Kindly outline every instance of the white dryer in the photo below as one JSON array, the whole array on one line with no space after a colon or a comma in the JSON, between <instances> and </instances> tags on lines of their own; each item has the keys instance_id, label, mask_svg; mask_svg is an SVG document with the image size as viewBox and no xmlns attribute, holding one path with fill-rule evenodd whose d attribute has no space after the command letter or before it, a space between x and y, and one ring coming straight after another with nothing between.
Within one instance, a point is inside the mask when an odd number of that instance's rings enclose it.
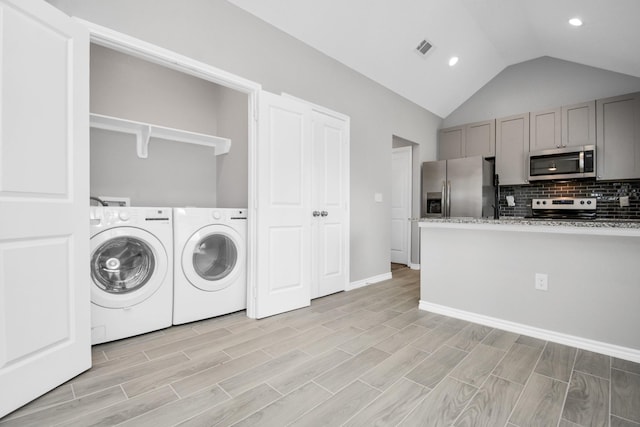
<instances>
[{"instance_id":1,"label":"white dryer","mask_svg":"<svg viewBox=\"0 0 640 427\"><path fill-rule=\"evenodd\" d=\"M246 308L247 282L247 209L192 208L174 208L174 298L173 321L176 325L235 312Z\"/></svg>"},{"instance_id":2,"label":"white dryer","mask_svg":"<svg viewBox=\"0 0 640 427\"><path fill-rule=\"evenodd\" d=\"M91 301L92 345L128 337L172 326L173 280L173 247L172 210L168 208L142 207L90 207L91 231Z\"/></svg>"}]
</instances>

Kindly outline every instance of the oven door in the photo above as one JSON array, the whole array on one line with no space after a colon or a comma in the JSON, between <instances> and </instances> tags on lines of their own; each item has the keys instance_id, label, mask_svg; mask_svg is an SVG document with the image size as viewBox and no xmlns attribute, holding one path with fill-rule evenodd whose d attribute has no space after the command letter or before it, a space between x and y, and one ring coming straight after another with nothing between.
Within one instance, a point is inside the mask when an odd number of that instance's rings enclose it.
<instances>
[{"instance_id":1,"label":"oven door","mask_svg":"<svg viewBox=\"0 0 640 427\"><path fill-rule=\"evenodd\" d=\"M560 211L555 210L551 209L545 210L534 210L531 219L548 220L553 221L557 220L562 221L595 220L597 218L597 214L595 210L582 210Z\"/></svg>"}]
</instances>

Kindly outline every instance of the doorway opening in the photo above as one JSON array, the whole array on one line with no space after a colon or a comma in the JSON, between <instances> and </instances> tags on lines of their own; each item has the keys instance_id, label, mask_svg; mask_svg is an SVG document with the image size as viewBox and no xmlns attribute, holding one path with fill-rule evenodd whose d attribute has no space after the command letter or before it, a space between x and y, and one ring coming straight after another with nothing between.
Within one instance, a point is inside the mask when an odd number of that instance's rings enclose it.
<instances>
[{"instance_id":1,"label":"doorway opening","mask_svg":"<svg viewBox=\"0 0 640 427\"><path fill-rule=\"evenodd\" d=\"M391 215L390 252L391 268L392 272L398 268L395 264L401 264L413 269L419 269L419 240L418 223L413 219L419 217L420 183L420 161L419 144L394 135L392 139Z\"/></svg>"},{"instance_id":2,"label":"doorway opening","mask_svg":"<svg viewBox=\"0 0 640 427\"><path fill-rule=\"evenodd\" d=\"M261 89L261 85L201 62L124 34L82 19L75 19L89 30L90 42L103 47L204 80L244 94L246 102L247 140L247 201L248 213L254 213L256 209L257 191L256 165L257 161L257 120L258 98ZM248 317L254 316L255 308L254 297L256 274L256 243L257 223L255 215L249 214L247 221L247 313Z\"/></svg>"}]
</instances>

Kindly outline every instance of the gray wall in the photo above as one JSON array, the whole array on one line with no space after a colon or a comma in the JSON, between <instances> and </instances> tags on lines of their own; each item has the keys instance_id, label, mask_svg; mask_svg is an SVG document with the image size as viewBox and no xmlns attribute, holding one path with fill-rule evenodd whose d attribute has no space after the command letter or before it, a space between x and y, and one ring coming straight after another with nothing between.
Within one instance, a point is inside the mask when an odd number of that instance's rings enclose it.
<instances>
[{"instance_id":1,"label":"gray wall","mask_svg":"<svg viewBox=\"0 0 640 427\"><path fill-rule=\"evenodd\" d=\"M264 89L276 93L285 92L351 116L351 282L390 272L390 205L391 142L393 134L421 145L421 160L434 160L436 152L436 135L441 119L332 59L225 1L193 0L186 2L170 0L49 0L52 4L67 13L136 37L262 84ZM383 203L376 203L373 196L377 191L383 194Z\"/></svg>"},{"instance_id":2,"label":"gray wall","mask_svg":"<svg viewBox=\"0 0 640 427\"><path fill-rule=\"evenodd\" d=\"M246 206L247 182L246 176L247 116L247 96L202 80L96 45L91 46L91 112L197 132L238 138L233 140L230 154L216 157L212 148L196 145L152 139L149 145L149 156L145 160L137 157L134 136L108 131L91 129L91 194L95 196L122 196L131 198L132 206L188 206L215 207L218 178L216 164L226 170L224 157L244 158L244 167L236 165L233 173L239 174L245 179L234 179L233 175L226 171L222 176L237 186L238 199L245 198L238 207ZM244 105L238 108L238 99L244 99ZM232 115L239 113L241 118L231 120ZM224 188L225 201L230 190ZM219 125L221 115L224 120L224 126ZM222 126L224 135L218 135Z\"/></svg>"},{"instance_id":3,"label":"gray wall","mask_svg":"<svg viewBox=\"0 0 640 427\"><path fill-rule=\"evenodd\" d=\"M248 117L249 111L247 95L221 86L218 93L218 136L226 137L232 139L232 147L229 153L217 157L217 207L226 208L246 208L248 204Z\"/></svg>"},{"instance_id":4,"label":"gray wall","mask_svg":"<svg viewBox=\"0 0 640 427\"><path fill-rule=\"evenodd\" d=\"M630 76L549 57L542 57L533 60L513 65L505 69L447 117L442 123L442 127L447 127L545 109L628 93L640 90L640 78Z\"/></svg>"},{"instance_id":5,"label":"gray wall","mask_svg":"<svg viewBox=\"0 0 640 427\"><path fill-rule=\"evenodd\" d=\"M149 206L172 207L187 206L216 207L215 178L215 159L211 148L193 145L186 148L172 141L154 140L149 144L149 159L139 159L136 153L136 144L134 135L117 133L92 128L90 136L91 140L90 155L90 188L92 196L108 196L129 197L132 206ZM204 163L208 163L207 168L196 168L191 158L200 158Z\"/></svg>"}]
</instances>

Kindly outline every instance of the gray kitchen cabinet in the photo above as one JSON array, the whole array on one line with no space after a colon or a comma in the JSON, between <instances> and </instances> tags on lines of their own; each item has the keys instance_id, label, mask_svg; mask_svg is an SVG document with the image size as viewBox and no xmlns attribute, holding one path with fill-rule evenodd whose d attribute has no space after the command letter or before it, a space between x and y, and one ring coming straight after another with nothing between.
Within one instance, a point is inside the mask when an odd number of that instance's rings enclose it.
<instances>
[{"instance_id":1,"label":"gray kitchen cabinet","mask_svg":"<svg viewBox=\"0 0 640 427\"><path fill-rule=\"evenodd\" d=\"M473 123L466 125L466 138L464 146L464 157L472 157L476 156L489 157L495 156L495 120L491 120Z\"/></svg>"},{"instance_id":2,"label":"gray kitchen cabinet","mask_svg":"<svg viewBox=\"0 0 640 427\"><path fill-rule=\"evenodd\" d=\"M597 176L599 180L640 178L640 92L631 94L596 100L597 138Z\"/></svg>"},{"instance_id":3,"label":"gray kitchen cabinet","mask_svg":"<svg viewBox=\"0 0 640 427\"><path fill-rule=\"evenodd\" d=\"M489 157L495 156L495 120L491 120L478 122L444 129L440 130L438 141L438 160L447 160L457 158L472 157L476 156Z\"/></svg>"},{"instance_id":4,"label":"gray kitchen cabinet","mask_svg":"<svg viewBox=\"0 0 640 427\"><path fill-rule=\"evenodd\" d=\"M530 151L558 148L570 146L593 145L596 139L595 100L572 105L530 113Z\"/></svg>"},{"instance_id":5,"label":"gray kitchen cabinet","mask_svg":"<svg viewBox=\"0 0 640 427\"><path fill-rule=\"evenodd\" d=\"M563 147L570 146L595 145L596 141L596 101L591 101L562 107L562 137L561 139Z\"/></svg>"},{"instance_id":6,"label":"gray kitchen cabinet","mask_svg":"<svg viewBox=\"0 0 640 427\"><path fill-rule=\"evenodd\" d=\"M527 183L526 154L529 150L529 146L530 130L529 132L530 116L528 113L496 119L496 173L499 175L500 185L517 185Z\"/></svg>"},{"instance_id":7,"label":"gray kitchen cabinet","mask_svg":"<svg viewBox=\"0 0 640 427\"><path fill-rule=\"evenodd\" d=\"M561 108L554 108L530 113L530 137L529 150L534 151L546 149L559 148L561 145L562 127L561 118L562 115Z\"/></svg>"},{"instance_id":8,"label":"gray kitchen cabinet","mask_svg":"<svg viewBox=\"0 0 640 427\"><path fill-rule=\"evenodd\" d=\"M438 147L438 160L445 160L464 157L463 147L465 140L465 126L460 126L439 130Z\"/></svg>"}]
</instances>

